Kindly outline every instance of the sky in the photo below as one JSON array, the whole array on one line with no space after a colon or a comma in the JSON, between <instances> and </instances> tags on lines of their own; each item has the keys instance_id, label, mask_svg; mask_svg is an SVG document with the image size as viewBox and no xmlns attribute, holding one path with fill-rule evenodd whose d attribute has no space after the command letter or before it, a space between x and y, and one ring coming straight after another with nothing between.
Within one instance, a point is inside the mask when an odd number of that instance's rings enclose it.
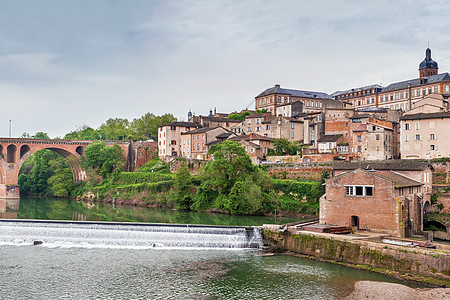
<instances>
[{"instance_id":1,"label":"sky","mask_svg":"<svg viewBox=\"0 0 450 300\"><path fill-rule=\"evenodd\" d=\"M47 132L51 138L62 137L69 132L86 125L97 128L109 118L125 118L131 121L149 112L159 115L171 113L181 120L186 120L188 111L204 115L214 108L219 112L231 112L254 107L254 97L267 88L280 84L282 88L288 88L329 93L377 83L383 85L418 77L418 64L423 60L428 44L432 50L432 57L439 63L440 73L450 71L450 1L389 1L331 0L313 1L199 0L195 1L125 0L0 0L0 137L8 137L11 122L11 137L18 137L24 133Z\"/></svg>"}]
</instances>

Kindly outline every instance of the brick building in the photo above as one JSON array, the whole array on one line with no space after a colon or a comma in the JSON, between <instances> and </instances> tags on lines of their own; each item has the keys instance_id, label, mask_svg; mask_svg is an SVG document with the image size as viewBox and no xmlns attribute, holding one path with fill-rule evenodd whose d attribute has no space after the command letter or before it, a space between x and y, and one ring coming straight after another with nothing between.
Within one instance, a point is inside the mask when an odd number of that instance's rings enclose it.
<instances>
[{"instance_id":1,"label":"brick building","mask_svg":"<svg viewBox=\"0 0 450 300\"><path fill-rule=\"evenodd\" d=\"M326 194L320 198L320 223L342 226L349 226L360 229L389 234L396 236L409 237L415 234L421 234L423 229L423 201L420 193L423 184L419 181L413 179L391 170L370 170L356 169L336 176L326 181Z\"/></svg>"}]
</instances>

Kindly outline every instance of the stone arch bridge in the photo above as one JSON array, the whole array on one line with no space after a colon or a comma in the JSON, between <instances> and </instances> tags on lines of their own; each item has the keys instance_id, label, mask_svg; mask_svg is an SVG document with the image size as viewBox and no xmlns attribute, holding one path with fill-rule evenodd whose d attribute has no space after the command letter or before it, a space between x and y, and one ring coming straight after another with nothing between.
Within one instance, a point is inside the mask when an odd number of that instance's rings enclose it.
<instances>
[{"instance_id":1,"label":"stone arch bridge","mask_svg":"<svg viewBox=\"0 0 450 300\"><path fill-rule=\"evenodd\" d=\"M86 179L85 171L82 168L80 159L83 154L86 147L94 141L66 140L32 139L6 138L0 138L0 197L13 198L19 198L20 196L18 181L19 172L26 159L32 154L40 150L47 149L55 152L64 157L72 169L74 181L78 182ZM129 169L130 157L129 152L130 143L126 142L112 142L107 142L108 145L118 144L127 159L127 165Z\"/></svg>"}]
</instances>

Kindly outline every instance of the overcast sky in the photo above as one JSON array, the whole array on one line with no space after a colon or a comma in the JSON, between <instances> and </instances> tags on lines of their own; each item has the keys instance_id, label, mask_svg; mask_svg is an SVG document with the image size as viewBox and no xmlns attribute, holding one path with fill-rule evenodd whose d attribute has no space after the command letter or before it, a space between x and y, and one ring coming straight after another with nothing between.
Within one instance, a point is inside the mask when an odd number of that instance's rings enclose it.
<instances>
[{"instance_id":1,"label":"overcast sky","mask_svg":"<svg viewBox=\"0 0 450 300\"><path fill-rule=\"evenodd\" d=\"M84 124L97 128L109 118L126 118L132 120L148 112L160 115L168 112L185 120L189 109L198 114L208 114L209 109L216 107L218 112L227 112L254 107L253 98L265 89L279 83L282 87L331 93L337 91L377 83L382 85L418 77L418 67L429 42L433 57L439 64L440 72L450 71L450 1L310 1L276 1L226 0L222 1L78 0L13 0L0 0L0 96L2 107L0 111L0 136L8 137L8 122L12 119L12 136L17 137L23 133L47 132L52 138L60 137Z\"/></svg>"}]
</instances>

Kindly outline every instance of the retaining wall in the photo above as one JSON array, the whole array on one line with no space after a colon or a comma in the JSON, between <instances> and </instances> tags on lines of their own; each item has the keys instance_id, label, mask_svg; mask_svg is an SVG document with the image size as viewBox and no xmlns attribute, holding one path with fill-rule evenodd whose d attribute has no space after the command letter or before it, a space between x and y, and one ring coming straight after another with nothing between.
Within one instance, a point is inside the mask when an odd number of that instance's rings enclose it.
<instances>
[{"instance_id":1,"label":"retaining wall","mask_svg":"<svg viewBox=\"0 0 450 300\"><path fill-rule=\"evenodd\" d=\"M414 247L406 247L380 243L368 240L356 240L340 238L339 236L333 237L328 234L313 233L302 231L293 233L288 231L281 233L273 228L264 226L264 237L271 248L275 250L287 251L315 257L327 260L333 262L340 262L352 265L358 267L391 275L391 271L398 273L403 273L402 278L425 282L433 285L450 287L450 252L437 249L429 249Z\"/></svg>"}]
</instances>

